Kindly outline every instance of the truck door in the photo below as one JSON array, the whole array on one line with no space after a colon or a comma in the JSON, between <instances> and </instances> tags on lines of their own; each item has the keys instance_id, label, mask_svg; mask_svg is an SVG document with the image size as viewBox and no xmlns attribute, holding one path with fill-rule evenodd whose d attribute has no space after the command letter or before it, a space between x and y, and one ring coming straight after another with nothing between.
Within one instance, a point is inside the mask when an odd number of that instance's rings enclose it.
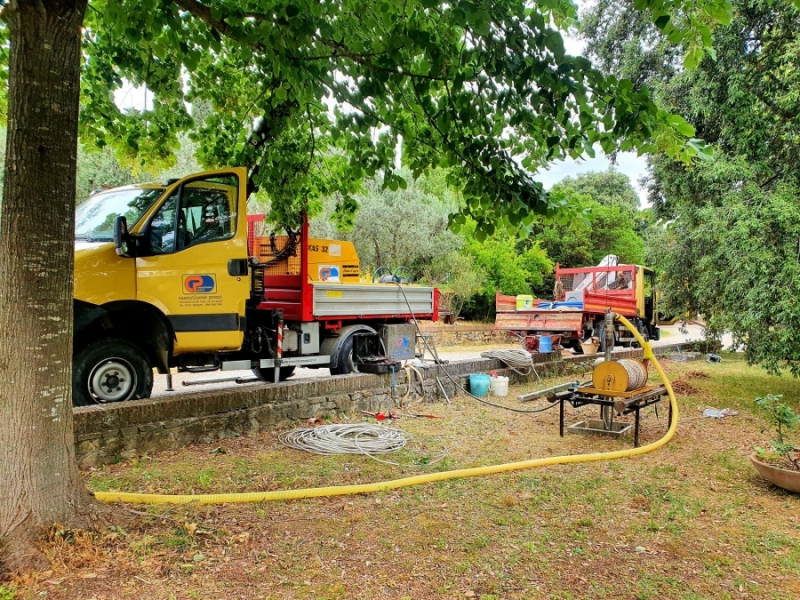
<instances>
[{"instance_id":1,"label":"truck door","mask_svg":"<svg viewBox=\"0 0 800 600\"><path fill-rule=\"evenodd\" d=\"M137 278L137 299L156 306L169 318L176 334L175 353L239 349L242 344L246 301L249 295L249 280L247 276L246 217L246 170L241 168L190 176L176 183L159 206L152 211L146 224L139 231L142 237L136 260Z\"/></svg>"}]
</instances>

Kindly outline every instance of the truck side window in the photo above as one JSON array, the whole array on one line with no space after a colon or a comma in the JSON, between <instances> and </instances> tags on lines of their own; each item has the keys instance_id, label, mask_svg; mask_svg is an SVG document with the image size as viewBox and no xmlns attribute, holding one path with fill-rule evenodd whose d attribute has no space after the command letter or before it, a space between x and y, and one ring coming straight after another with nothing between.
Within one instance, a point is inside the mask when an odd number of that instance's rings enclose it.
<instances>
[{"instance_id":1,"label":"truck side window","mask_svg":"<svg viewBox=\"0 0 800 600\"><path fill-rule=\"evenodd\" d=\"M191 182L183 186L180 210L178 217L178 250L204 243L230 239L236 234L236 203L238 195L238 179L232 176L217 177Z\"/></svg>"},{"instance_id":2,"label":"truck side window","mask_svg":"<svg viewBox=\"0 0 800 600\"><path fill-rule=\"evenodd\" d=\"M174 192L162 205L155 214L149 224L149 234L150 250L153 255L169 254L204 243L229 239L235 236L236 230L238 191L238 178L232 175L222 175L190 181Z\"/></svg>"}]
</instances>

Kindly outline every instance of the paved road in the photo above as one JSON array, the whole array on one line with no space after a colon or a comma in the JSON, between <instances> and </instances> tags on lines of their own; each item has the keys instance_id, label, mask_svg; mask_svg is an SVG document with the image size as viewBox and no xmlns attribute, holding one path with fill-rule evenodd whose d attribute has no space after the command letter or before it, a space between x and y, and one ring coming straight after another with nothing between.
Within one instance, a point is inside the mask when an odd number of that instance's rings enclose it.
<instances>
[{"instance_id":1,"label":"paved road","mask_svg":"<svg viewBox=\"0 0 800 600\"><path fill-rule=\"evenodd\" d=\"M201 383L207 380L230 377L248 380L254 379L251 371L243 371L225 372L217 371L214 372L194 374L182 373L173 375L173 382L174 392L166 392L166 377L162 375L156 375L152 396L161 397L180 393L221 390L246 386L260 385L260 382L255 382L240 384L231 381L220 383ZM662 336L660 341L651 343L655 347L692 341L701 340L703 328L698 325L687 325L685 334L676 326L662 327ZM479 348L472 347L466 350L460 350L456 347L440 350L439 354L441 359L451 361L475 359L480 358L480 353L489 350L494 347L489 345ZM320 369L298 368L291 380L295 381L310 378L329 377L329 369ZM724 346L730 345L730 339L723 339ZM185 386L183 382L191 382L199 385ZM511 347L500 345L496 347Z\"/></svg>"}]
</instances>

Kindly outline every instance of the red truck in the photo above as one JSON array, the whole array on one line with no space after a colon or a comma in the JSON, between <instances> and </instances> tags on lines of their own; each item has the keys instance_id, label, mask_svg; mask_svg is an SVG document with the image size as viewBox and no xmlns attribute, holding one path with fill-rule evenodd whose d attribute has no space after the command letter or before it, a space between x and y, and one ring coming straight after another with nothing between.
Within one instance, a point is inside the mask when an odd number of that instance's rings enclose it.
<instances>
[{"instance_id":1,"label":"red truck","mask_svg":"<svg viewBox=\"0 0 800 600\"><path fill-rule=\"evenodd\" d=\"M535 299L531 296L507 296L496 292L496 330L504 330L521 338L546 335L560 339L562 345L582 353L581 342L594 336L603 339L602 330L605 313L609 310L626 317L634 323L645 340L659 340L660 331L657 325L655 275L651 269L638 265L620 265L574 268L562 268L557 264L555 292L561 297L550 300ZM634 343L634 339L623 326L617 324L615 343Z\"/></svg>"}]
</instances>

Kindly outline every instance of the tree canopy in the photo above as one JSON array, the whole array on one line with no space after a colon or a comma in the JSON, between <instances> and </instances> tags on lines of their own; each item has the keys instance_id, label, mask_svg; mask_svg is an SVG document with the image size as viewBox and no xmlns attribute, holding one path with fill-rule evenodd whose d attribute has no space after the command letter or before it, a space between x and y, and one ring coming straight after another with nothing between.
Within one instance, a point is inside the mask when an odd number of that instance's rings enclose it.
<instances>
[{"instance_id":1,"label":"tree canopy","mask_svg":"<svg viewBox=\"0 0 800 600\"><path fill-rule=\"evenodd\" d=\"M714 32L715 55L704 58L696 70L684 71L675 64L675 50L649 23L634 12L609 2L600 2L584 20L587 34L593 41L588 48L609 71L634 78L638 85L649 85L662 105L686 116L699 135L716 147L713 160L687 168L658 157L651 157L650 197L655 215L668 225L653 229L648 251L664 268L666 310L677 313L703 314L713 335L727 330L745 347L747 359L777 371L784 367L799 375L800 310L797 305L799 260L797 227L800 211L796 199L800 193L800 134L797 117L800 112L797 65L800 52L800 10L786 4L776 11L776 3L758 0L736 0L732 21Z\"/></svg>"},{"instance_id":2,"label":"tree canopy","mask_svg":"<svg viewBox=\"0 0 800 600\"><path fill-rule=\"evenodd\" d=\"M601 172L590 172L578 174L575 178L566 177L557 184L559 190L570 197L578 194L588 196L592 201L605 206L617 206L633 214L639 210L640 200L636 190L632 187L628 175L612 170Z\"/></svg>"},{"instance_id":3,"label":"tree canopy","mask_svg":"<svg viewBox=\"0 0 800 600\"><path fill-rule=\"evenodd\" d=\"M254 169L254 182L271 197L273 222L295 222L302 204L334 192L343 194L338 215L347 222L356 208L355 194L363 177L380 173L390 190L407 185L394 168L399 139L403 139L403 160L415 176L434 166L451 166L452 179L463 189L465 202L455 223L474 217L480 236L501 225L531 224L532 213L551 214L559 210L531 174L551 160L594 153L593 147L663 151L687 161L703 149L684 119L660 110L646 91L594 69L587 59L567 55L557 26L568 26L575 17L575 5L563 0L530 5L518 0L377 2L357 0L322 3L311 0L174 0L92 0L84 21L81 136L100 147L111 145L132 163L170 165L181 133L188 130L198 145L198 157L205 166L246 165ZM144 111L121 111L112 96L125 80L147 88L149 104ZM683 3L663 2L648 7L657 20L681 8ZM190 114L185 103L206 102L212 108L199 117ZM686 22L676 28L688 39L696 39L698 23ZM708 0L704 5L724 12L725 2Z\"/></svg>"},{"instance_id":4,"label":"tree canopy","mask_svg":"<svg viewBox=\"0 0 800 600\"><path fill-rule=\"evenodd\" d=\"M374 178L366 182L365 194L357 197L360 207L355 219L354 227L348 238L354 242L363 264L375 268L383 266L394 270L402 265L419 274L438 257L446 255L458 249L462 244L461 240L448 229L448 215L456 209L456 204L436 195L425 193L417 182L410 181L406 189L394 191L383 189L380 181Z\"/></svg>"}]
</instances>

